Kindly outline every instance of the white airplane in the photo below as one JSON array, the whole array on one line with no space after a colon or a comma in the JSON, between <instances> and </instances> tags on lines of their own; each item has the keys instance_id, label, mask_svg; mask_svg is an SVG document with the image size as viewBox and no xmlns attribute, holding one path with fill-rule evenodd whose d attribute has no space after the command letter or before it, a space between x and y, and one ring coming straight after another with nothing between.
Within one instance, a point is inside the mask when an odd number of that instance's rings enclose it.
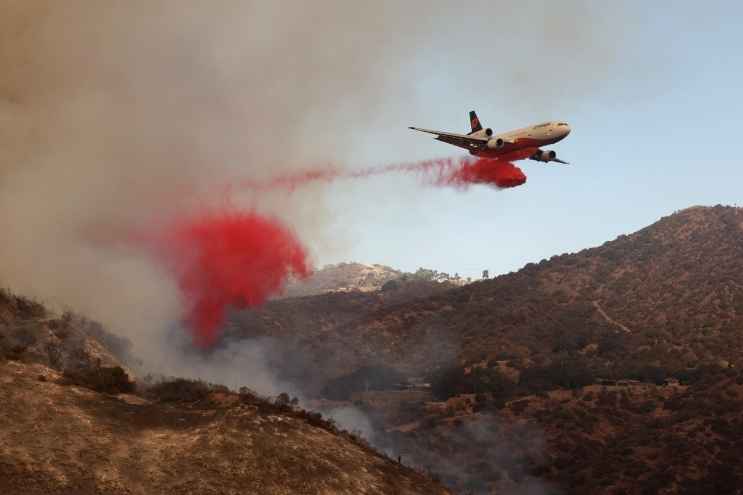
<instances>
[{"instance_id":1,"label":"white airplane","mask_svg":"<svg viewBox=\"0 0 743 495\"><path fill-rule=\"evenodd\" d=\"M495 135L491 128L483 129L475 111L470 111L471 132L467 134L452 133L414 127L408 127L414 130L437 135L435 139L468 150L471 154L479 157L505 160L509 161L527 159L544 162L556 162L565 164L569 163L557 158L555 150L540 150L541 146L553 144L565 138L571 131L570 126L564 122L547 122L533 126Z\"/></svg>"}]
</instances>

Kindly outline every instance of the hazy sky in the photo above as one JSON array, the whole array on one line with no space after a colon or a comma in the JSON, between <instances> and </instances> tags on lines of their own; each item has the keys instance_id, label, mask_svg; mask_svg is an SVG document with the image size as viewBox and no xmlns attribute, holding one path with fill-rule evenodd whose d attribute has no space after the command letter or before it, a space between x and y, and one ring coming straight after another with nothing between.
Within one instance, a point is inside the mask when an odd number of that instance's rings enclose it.
<instances>
[{"instance_id":1,"label":"hazy sky","mask_svg":"<svg viewBox=\"0 0 743 495\"><path fill-rule=\"evenodd\" d=\"M410 271L425 267L476 277L486 268L493 274L515 270L529 262L599 244L642 227L675 210L696 204L736 203L741 199L740 90L743 86L739 3L639 2L469 0L465 5L442 0L351 2L339 0L193 1L0 0L0 285L60 308L71 308L130 338L145 361L165 363L173 326L189 309L173 275L135 241L175 217L227 205L253 209L278 218L295 232L317 265L342 261L379 263ZM406 129L409 125L466 132L469 109L476 109L485 124L500 132L548 120L570 121L573 134L552 148L572 166L521 162L529 181L523 186L501 192L481 185L464 191L424 186L415 176L396 175L310 186L292 194L263 194L238 186L246 180L264 179L330 162L349 169L463 155L463 151Z\"/></svg>"},{"instance_id":2,"label":"hazy sky","mask_svg":"<svg viewBox=\"0 0 743 495\"><path fill-rule=\"evenodd\" d=\"M409 62L416 68L415 111L398 120L377 118L366 135L358 137L356 164L373 164L459 154L457 149L406 129L411 125L455 131L467 130L467 110L476 109L482 121L497 132L546 120L567 120L572 126L572 135L552 147L570 166L520 161L529 181L524 186L499 192L480 185L465 192L418 187L415 177L393 176L350 187L343 183L330 188L336 215L335 229L339 239L350 239L349 250L318 258L321 263L348 260L387 264L410 271L423 266L477 277L485 267L493 274L511 271L526 263L596 245L649 224L678 209L697 204L711 205L743 203L743 152L740 147L743 106L741 102L743 52L740 48L740 20L743 10L738 2L680 2L671 5L624 1L610 9L590 3L594 28L575 40L574 26L546 21L541 14L512 17L513 26L505 34L497 29L488 34L488 18L452 17L446 32L432 36L430 50L419 50ZM481 45L468 45L468 31L475 29ZM383 110L403 103L393 99L379 103ZM547 59L537 51L554 42ZM546 64L546 71L530 64L530 60ZM541 11L536 2L527 2L536 13Z\"/></svg>"},{"instance_id":3,"label":"hazy sky","mask_svg":"<svg viewBox=\"0 0 743 495\"><path fill-rule=\"evenodd\" d=\"M111 244L125 232L204 205L235 204L277 216L295 230L317 264L354 260L412 270L421 266L477 277L484 268L500 274L552 255L596 245L642 227L675 210L696 204L736 203L740 197L740 89L743 84L739 21L743 8L733 2L673 2L673 8L639 2L469 0L466 7L442 0L358 2L321 0L305 5L291 0L202 2L179 0L103 2L92 0L0 0L0 227L6 238L0 249L0 280L14 290L46 300L53 298L104 321L125 322L133 307L154 306L142 318L166 322L177 306L177 291L144 253ZM409 125L466 132L469 109L476 109L485 125L503 131L548 120L570 121L573 134L551 148L572 165L519 162L529 179L524 186L502 192L480 185L464 191L423 186L415 176L395 175L309 187L290 195L255 195L236 186L243 179L266 178L330 162L349 169L462 155L463 151L407 129ZM221 195L228 185L235 196Z\"/></svg>"}]
</instances>

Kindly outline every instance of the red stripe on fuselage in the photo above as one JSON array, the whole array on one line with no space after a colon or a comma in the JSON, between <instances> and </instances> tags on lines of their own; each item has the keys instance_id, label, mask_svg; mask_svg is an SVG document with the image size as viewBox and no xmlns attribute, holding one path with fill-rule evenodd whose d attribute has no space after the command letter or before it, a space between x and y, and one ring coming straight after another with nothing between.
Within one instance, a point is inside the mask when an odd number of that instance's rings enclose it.
<instances>
[{"instance_id":1,"label":"red stripe on fuselage","mask_svg":"<svg viewBox=\"0 0 743 495\"><path fill-rule=\"evenodd\" d=\"M505 142L502 148L498 149L484 149L480 151L476 151L471 154L485 158L500 159L508 161L527 159L533 155L539 147L556 143L565 137L563 137L545 139L525 138L517 138L512 142Z\"/></svg>"}]
</instances>

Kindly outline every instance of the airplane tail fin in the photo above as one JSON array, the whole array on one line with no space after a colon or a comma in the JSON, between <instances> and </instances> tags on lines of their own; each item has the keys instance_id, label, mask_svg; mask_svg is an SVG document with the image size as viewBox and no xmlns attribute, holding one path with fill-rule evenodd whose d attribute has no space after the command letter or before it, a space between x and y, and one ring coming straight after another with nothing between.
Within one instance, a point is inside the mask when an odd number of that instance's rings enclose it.
<instances>
[{"instance_id":1,"label":"airplane tail fin","mask_svg":"<svg viewBox=\"0 0 743 495\"><path fill-rule=\"evenodd\" d=\"M475 111L473 110L474 111L470 111L469 116L471 127L471 132L468 134L472 134L481 130L482 130L482 126L477 115Z\"/></svg>"}]
</instances>

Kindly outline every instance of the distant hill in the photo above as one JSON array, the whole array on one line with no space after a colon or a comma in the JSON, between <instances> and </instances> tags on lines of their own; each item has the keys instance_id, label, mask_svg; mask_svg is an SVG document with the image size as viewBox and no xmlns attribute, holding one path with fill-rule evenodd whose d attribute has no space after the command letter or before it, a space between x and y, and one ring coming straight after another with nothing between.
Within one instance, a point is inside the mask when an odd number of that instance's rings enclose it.
<instances>
[{"instance_id":1,"label":"distant hill","mask_svg":"<svg viewBox=\"0 0 743 495\"><path fill-rule=\"evenodd\" d=\"M349 292L353 291L366 292L378 291L383 289L395 289L402 285L413 283L438 283L448 287L464 285L468 281L458 276L454 276L434 270L421 268L414 273L407 273L379 264L369 265L353 262L327 265L317 270L307 280L291 280L281 298L300 297L336 292Z\"/></svg>"},{"instance_id":2,"label":"distant hill","mask_svg":"<svg viewBox=\"0 0 743 495\"><path fill-rule=\"evenodd\" d=\"M292 281L287 287L282 297L298 297L321 294L329 292L361 291L365 292L380 290L385 283L402 277L403 272L383 265L368 265L355 263L342 263L327 265L316 271L306 280Z\"/></svg>"}]
</instances>

